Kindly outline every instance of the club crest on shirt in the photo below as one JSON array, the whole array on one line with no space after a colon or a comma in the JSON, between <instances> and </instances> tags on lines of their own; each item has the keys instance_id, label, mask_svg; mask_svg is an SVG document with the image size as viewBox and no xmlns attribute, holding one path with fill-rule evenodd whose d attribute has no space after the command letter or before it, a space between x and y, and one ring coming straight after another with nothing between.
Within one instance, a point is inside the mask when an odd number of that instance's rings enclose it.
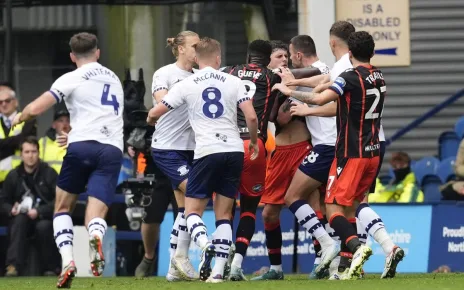
<instances>
[{"instance_id":1,"label":"club crest on shirt","mask_svg":"<svg viewBox=\"0 0 464 290\"><path fill-rule=\"evenodd\" d=\"M177 169L177 173L178 172L180 176L184 176L189 173L189 168L188 170L187 165L183 165L181 166Z\"/></svg>"},{"instance_id":2,"label":"club crest on shirt","mask_svg":"<svg viewBox=\"0 0 464 290\"><path fill-rule=\"evenodd\" d=\"M263 188L262 184L257 184L253 186L252 189L254 192L261 192Z\"/></svg>"}]
</instances>

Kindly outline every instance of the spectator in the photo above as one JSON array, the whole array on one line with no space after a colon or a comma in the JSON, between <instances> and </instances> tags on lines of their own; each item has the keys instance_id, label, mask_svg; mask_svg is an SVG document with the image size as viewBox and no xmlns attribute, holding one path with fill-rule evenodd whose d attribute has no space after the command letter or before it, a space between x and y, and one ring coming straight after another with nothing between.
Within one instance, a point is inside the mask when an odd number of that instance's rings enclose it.
<instances>
[{"instance_id":1,"label":"spectator","mask_svg":"<svg viewBox=\"0 0 464 290\"><path fill-rule=\"evenodd\" d=\"M391 165L394 171L395 176L391 183L383 187L378 178L375 193L369 195L369 203L377 203L396 202L401 203L420 202L424 202L424 194L416 184L416 179L414 174L411 170L411 160L407 153L402 152L392 153Z\"/></svg>"},{"instance_id":2,"label":"spectator","mask_svg":"<svg viewBox=\"0 0 464 290\"><path fill-rule=\"evenodd\" d=\"M444 200L457 200L461 201L464 200L464 138L460 144L457 154L457 157L455 162L454 169L456 177L455 180L450 181L439 188L441 192Z\"/></svg>"},{"instance_id":3,"label":"spectator","mask_svg":"<svg viewBox=\"0 0 464 290\"><path fill-rule=\"evenodd\" d=\"M56 137L65 133L69 133L70 129L70 123L69 112L66 110L57 110L54 115L54 120L52 124L52 127L47 130L46 135L39 140L40 148L40 152L39 156L42 161L47 163L59 174L61 169L63 158L66 153L66 147L60 147L56 142Z\"/></svg>"},{"instance_id":4,"label":"spectator","mask_svg":"<svg viewBox=\"0 0 464 290\"><path fill-rule=\"evenodd\" d=\"M12 85L7 83L0 83L0 153L0 188L8 173L14 168L19 165L21 161L20 158L19 146L22 140L27 136L36 136L37 132L37 124L35 120L32 120L19 125L12 130L11 129L11 123L18 112L18 103L14 89Z\"/></svg>"},{"instance_id":5,"label":"spectator","mask_svg":"<svg viewBox=\"0 0 464 290\"><path fill-rule=\"evenodd\" d=\"M39 143L35 137L29 136L20 144L22 163L8 174L5 180L3 190L0 196L0 211L10 216L9 235L9 244L6 261L7 269L6 276L16 276L24 271L25 265L28 260L26 256L29 244L28 239L34 237L38 247L40 258L40 264L43 268L43 272L47 275L55 275L56 267L59 263L57 250L53 236L53 214L57 173L47 164L40 161L39 156Z\"/></svg>"}]
</instances>

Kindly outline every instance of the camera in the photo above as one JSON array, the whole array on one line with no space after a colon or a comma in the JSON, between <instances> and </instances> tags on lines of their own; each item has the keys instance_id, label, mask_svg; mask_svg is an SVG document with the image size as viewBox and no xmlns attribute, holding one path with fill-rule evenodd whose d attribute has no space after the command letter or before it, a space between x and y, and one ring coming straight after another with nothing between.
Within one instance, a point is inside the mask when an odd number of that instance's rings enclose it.
<instances>
[{"instance_id":1,"label":"camera","mask_svg":"<svg viewBox=\"0 0 464 290\"><path fill-rule=\"evenodd\" d=\"M125 201L127 208L125 212L127 218L129 222L129 225L132 230L137 230L140 226L141 221L146 217L146 213L144 208L150 205L153 201L151 197L153 193L156 180L154 175L147 175L146 177L130 178L123 182L122 188L125 196Z\"/></svg>"}]
</instances>

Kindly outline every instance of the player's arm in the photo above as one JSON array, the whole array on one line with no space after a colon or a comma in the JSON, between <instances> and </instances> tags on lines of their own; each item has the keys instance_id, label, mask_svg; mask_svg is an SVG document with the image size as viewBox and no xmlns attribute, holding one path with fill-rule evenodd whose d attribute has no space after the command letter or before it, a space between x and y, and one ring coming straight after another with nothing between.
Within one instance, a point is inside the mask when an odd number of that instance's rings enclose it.
<instances>
[{"instance_id":1,"label":"player's arm","mask_svg":"<svg viewBox=\"0 0 464 290\"><path fill-rule=\"evenodd\" d=\"M160 103L161 101L165 96L168 92L168 80L167 76L164 75L159 73L159 71L156 71L153 77L152 88L152 97L155 99L156 103Z\"/></svg>"},{"instance_id":2,"label":"player's arm","mask_svg":"<svg viewBox=\"0 0 464 290\"><path fill-rule=\"evenodd\" d=\"M330 81L330 75L324 74L326 75L318 75L307 78L297 79L292 80L286 84L289 86L302 86L314 88L320 84L323 83Z\"/></svg>"},{"instance_id":3,"label":"player's arm","mask_svg":"<svg viewBox=\"0 0 464 290\"><path fill-rule=\"evenodd\" d=\"M152 126L154 126L159 118L170 110L176 108L184 103L183 96L180 91L180 86L174 86L169 92L169 93L164 96L162 100L158 103L149 111L147 119L147 123Z\"/></svg>"},{"instance_id":4,"label":"player's arm","mask_svg":"<svg viewBox=\"0 0 464 290\"><path fill-rule=\"evenodd\" d=\"M276 84L273 88L273 90L277 90L281 91L284 95L292 97L300 101L305 103L319 105L321 106L337 99L339 95L335 91L331 90L326 90L321 93L307 92L296 91L292 90L283 84Z\"/></svg>"},{"instance_id":5,"label":"player's arm","mask_svg":"<svg viewBox=\"0 0 464 290\"><path fill-rule=\"evenodd\" d=\"M337 108L337 102L332 102L323 106L310 107L305 104L296 104L290 107L291 116L306 116L327 117L331 117L336 116Z\"/></svg>"},{"instance_id":6,"label":"player's arm","mask_svg":"<svg viewBox=\"0 0 464 290\"><path fill-rule=\"evenodd\" d=\"M244 85L240 81L239 86L237 97L237 103L239 107L242 111L245 117L245 119L249 133L250 137L249 149L250 153L252 152L250 159L252 160L256 159L259 153L258 138L258 121L256 113L252 101L248 95L247 91Z\"/></svg>"}]
</instances>

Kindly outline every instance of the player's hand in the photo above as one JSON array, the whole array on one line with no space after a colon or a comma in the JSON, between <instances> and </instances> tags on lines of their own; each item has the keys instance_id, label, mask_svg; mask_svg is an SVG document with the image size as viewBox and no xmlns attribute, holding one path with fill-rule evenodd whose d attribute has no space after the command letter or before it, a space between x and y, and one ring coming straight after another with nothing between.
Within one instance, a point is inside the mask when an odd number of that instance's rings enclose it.
<instances>
[{"instance_id":1,"label":"player's hand","mask_svg":"<svg viewBox=\"0 0 464 290\"><path fill-rule=\"evenodd\" d=\"M311 108L305 104L299 103L294 102L292 107L290 107L290 112L292 116L307 116L311 115Z\"/></svg>"},{"instance_id":2,"label":"player's hand","mask_svg":"<svg viewBox=\"0 0 464 290\"><path fill-rule=\"evenodd\" d=\"M288 67L279 67L280 71L275 72L280 76L282 80L281 82L288 85L289 82L295 79L294 75Z\"/></svg>"},{"instance_id":3,"label":"player's hand","mask_svg":"<svg viewBox=\"0 0 464 290\"><path fill-rule=\"evenodd\" d=\"M289 96L291 93L293 91L284 84L280 83L273 85L272 91L278 90L283 94L287 96Z\"/></svg>"},{"instance_id":4,"label":"player's hand","mask_svg":"<svg viewBox=\"0 0 464 290\"><path fill-rule=\"evenodd\" d=\"M257 143L249 142L249 144L248 148L249 152L252 152L250 159L250 160L254 160L258 157L259 153L259 147Z\"/></svg>"},{"instance_id":5,"label":"player's hand","mask_svg":"<svg viewBox=\"0 0 464 290\"><path fill-rule=\"evenodd\" d=\"M314 88L312 92L317 93L321 93L323 91L326 84L327 83L319 83L319 85L318 85Z\"/></svg>"},{"instance_id":6,"label":"player's hand","mask_svg":"<svg viewBox=\"0 0 464 290\"><path fill-rule=\"evenodd\" d=\"M11 210L11 215L14 216L18 215L19 213L18 206L20 205L16 202L13 206Z\"/></svg>"},{"instance_id":7,"label":"player's hand","mask_svg":"<svg viewBox=\"0 0 464 290\"><path fill-rule=\"evenodd\" d=\"M57 135L56 139L56 143L57 141L59 147L62 147L67 148L68 142L68 134L64 132L63 132L59 135Z\"/></svg>"},{"instance_id":8,"label":"player's hand","mask_svg":"<svg viewBox=\"0 0 464 290\"><path fill-rule=\"evenodd\" d=\"M11 125L11 128L15 128L13 127L19 124L23 122L20 120L21 114L22 113L17 113L14 118Z\"/></svg>"},{"instance_id":9,"label":"player's hand","mask_svg":"<svg viewBox=\"0 0 464 290\"><path fill-rule=\"evenodd\" d=\"M37 209L33 208L34 209L30 209L27 214L29 217L30 218L33 220L34 220L38 217L38 213Z\"/></svg>"},{"instance_id":10,"label":"player's hand","mask_svg":"<svg viewBox=\"0 0 464 290\"><path fill-rule=\"evenodd\" d=\"M148 116L146 121L148 125L153 126L157 125L156 124L156 119L149 116Z\"/></svg>"}]
</instances>

